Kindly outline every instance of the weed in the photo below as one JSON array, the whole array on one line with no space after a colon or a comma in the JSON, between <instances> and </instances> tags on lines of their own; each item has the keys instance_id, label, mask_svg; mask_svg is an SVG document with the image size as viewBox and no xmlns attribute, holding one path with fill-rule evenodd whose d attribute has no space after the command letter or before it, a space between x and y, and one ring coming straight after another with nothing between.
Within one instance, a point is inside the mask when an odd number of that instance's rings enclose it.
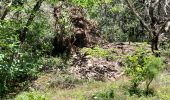
<instances>
[{"instance_id":1,"label":"weed","mask_svg":"<svg viewBox=\"0 0 170 100\"><path fill-rule=\"evenodd\" d=\"M113 88L111 88L109 89L98 92L97 91L94 95L93 93L92 99L95 100L112 100L114 97L115 93L113 92L115 92Z\"/></svg>"}]
</instances>

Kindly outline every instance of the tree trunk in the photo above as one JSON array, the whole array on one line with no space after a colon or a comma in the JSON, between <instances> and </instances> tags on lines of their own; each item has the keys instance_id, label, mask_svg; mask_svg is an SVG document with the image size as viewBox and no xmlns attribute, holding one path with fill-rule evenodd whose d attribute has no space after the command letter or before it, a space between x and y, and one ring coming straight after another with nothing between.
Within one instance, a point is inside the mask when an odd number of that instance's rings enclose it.
<instances>
[{"instance_id":1,"label":"tree trunk","mask_svg":"<svg viewBox=\"0 0 170 100\"><path fill-rule=\"evenodd\" d=\"M152 51L155 55L156 56L158 57L160 55L158 51L159 50L158 47L159 39L159 35L155 35L153 34L154 35L151 41L151 49Z\"/></svg>"}]
</instances>

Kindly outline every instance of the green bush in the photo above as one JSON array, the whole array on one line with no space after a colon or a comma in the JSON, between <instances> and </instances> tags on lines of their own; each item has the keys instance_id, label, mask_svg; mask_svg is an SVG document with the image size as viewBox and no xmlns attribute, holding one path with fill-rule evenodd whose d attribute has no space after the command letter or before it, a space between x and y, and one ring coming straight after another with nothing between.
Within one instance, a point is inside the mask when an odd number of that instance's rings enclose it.
<instances>
[{"instance_id":1,"label":"green bush","mask_svg":"<svg viewBox=\"0 0 170 100\"><path fill-rule=\"evenodd\" d=\"M125 71L127 75L131 77L131 81L132 87L130 89L132 94L134 93L138 93L138 87L142 82L146 82L146 93L147 95L149 91L149 87L152 81L161 70L163 67L164 66L163 61L162 59L154 56L146 50L145 51L144 46L137 48L134 54L133 55L129 55L127 58L126 63L126 67Z\"/></svg>"},{"instance_id":2,"label":"green bush","mask_svg":"<svg viewBox=\"0 0 170 100\"><path fill-rule=\"evenodd\" d=\"M17 96L14 100L50 100L50 98L44 94L37 92L27 92L23 93Z\"/></svg>"},{"instance_id":3,"label":"green bush","mask_svg":"<svg viewBox=\"0 0 170 100\"><path fill-rule=\"evenodd\" d=\"M110 88L111 89L104 90L100 92L95 93L92 97L93 100L112 100L114 97L115 94L114 91L115 93L114 89Z\"/></svg>"},{"instance_id":4,"label":"green bush","mask_svg":"<svg viewBox=\"0 0 170 100\"><path fill-rule=\"evenodd\" d=\"M35 54L28 51L23 51L19 46L16 41L11 44L8 44L5 48L4 50L1 50L0 55L0 97L7 93L12 92L16 87L24 86L20 83L25 82L25 84L27 80L31 80L31 79L35 78L37 72L38 66L37 61L38 57L39 56Z\"/></svg>"}]
</instances>

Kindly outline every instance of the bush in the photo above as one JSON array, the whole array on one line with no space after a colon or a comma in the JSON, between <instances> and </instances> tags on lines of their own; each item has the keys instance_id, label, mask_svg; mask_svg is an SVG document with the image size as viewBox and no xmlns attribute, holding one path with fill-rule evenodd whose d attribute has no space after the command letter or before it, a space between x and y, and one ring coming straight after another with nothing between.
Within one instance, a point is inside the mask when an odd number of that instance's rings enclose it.
<instances>
[{"instance_id":1,"label":"bush","mask_svg":"<svg viewBox=\"0 0 170 100\"><path fill-rule=\"evenodd\" d=\"M147 95L149 91L149 87L152 81L161 70L163 67L163 60L160 58L156 57L152 55L146 50L145 51L144 46L140 47L138 48L140 49L136 49L135 53L133 55L129 55L127 58L126 63L126 67L125 71L127 75L131 77L131 80L132 86L130 90L131 94L136 93L138 93L138 87L142 82L146 82L146 93Z\"/></svg>"},{"instance_id":2,"label":"bush","mask_svg":"<svg viewBox=\"0 0 170 100\"><path fill-rule=\"evenodd\" d=\"M51 99L47 96L38 92L27 92L23 93L17 96L14 100L49 100Z\"/></svg>"},{"instance_id":3,"label":"bush","mask_svg":"<svg viewBox=\"0 0 170 100\"><path fill-rule=\"evenodd\" d=\"M112 100L114 98L115 92L114 94L114 89L110 88L111 89L104 90L100 92L95 93L92 97L93 100Z\"/></svg>"},{"instance_id":4,"label":"bush","mask_svg":"<svg viewBox=\"0 0 170 100\"><path fill-rule=\"evenodd\" d=\"M30 80L34 78L35 78L37 72L38 66L37 61L38 57L37 55L32 53L28 51L23 51L15 41L13 44L10 44L5 47L5 49L0 52L0 97L4 96L4 94L11 92L17 87L21 87L23 86L22 82L27 82L25 81Z\"/></svg>"}]
</instances>

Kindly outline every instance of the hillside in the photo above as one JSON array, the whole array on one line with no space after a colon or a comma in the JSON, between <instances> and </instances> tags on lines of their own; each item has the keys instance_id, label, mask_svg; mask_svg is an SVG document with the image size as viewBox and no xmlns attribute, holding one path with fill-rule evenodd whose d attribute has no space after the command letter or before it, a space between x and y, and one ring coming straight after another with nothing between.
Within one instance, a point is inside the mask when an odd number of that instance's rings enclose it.
<instances>
[{"instance_id":1,"label":"hillside","mask_svg":"<svg viewBox=\"0 0 170 100\"><path fill-rule=\"evenodd\" d=\"M170 0L1 0L0 3L0 100L170 100L170 17Z\"/></svg>"},{"instance_id":2,"label":"hillside","mask_svg":"<svg viewBox=\"0 0 170 100\"><path fill-rule=\"evenodd\" d=\"M66 68L62 69L56 69L55 67L48 70L39 76L38 79L34 80L30 86L30 92L26 92L19 94L16 98L16 100L22 100L27 97L32 96L36 98L45 98L51 100L102 100L100 99L108 100L112 99L115 100L134 99L134 100L138 99L147 100L166 100L170 99L170 88L169 80L170 76L169 71L170 67L166 67L153 81L151 87L155 92L147 97L143 96L143 92L141 92L145 90L140 90L140 92L135 95L131 96L128 92L127 88L132 84L128 81L131 79L124 74L124 66L123 62L125 58L128 54L133 54L136 48L145 44L139 43L130 43L132 44L126 42L122 43L112 43L102 44L100 49L99 46L92 49L88 48L84 48L77 53L72 56ZM150 51L150 47L148 44L145 48ZM143 82L140 87L146 87ZM167 64L170 62L167 59ZM109 52L112 54L111 56ZM90 53L89 55L88 50Z\"/></svg>"}]
</instances>

